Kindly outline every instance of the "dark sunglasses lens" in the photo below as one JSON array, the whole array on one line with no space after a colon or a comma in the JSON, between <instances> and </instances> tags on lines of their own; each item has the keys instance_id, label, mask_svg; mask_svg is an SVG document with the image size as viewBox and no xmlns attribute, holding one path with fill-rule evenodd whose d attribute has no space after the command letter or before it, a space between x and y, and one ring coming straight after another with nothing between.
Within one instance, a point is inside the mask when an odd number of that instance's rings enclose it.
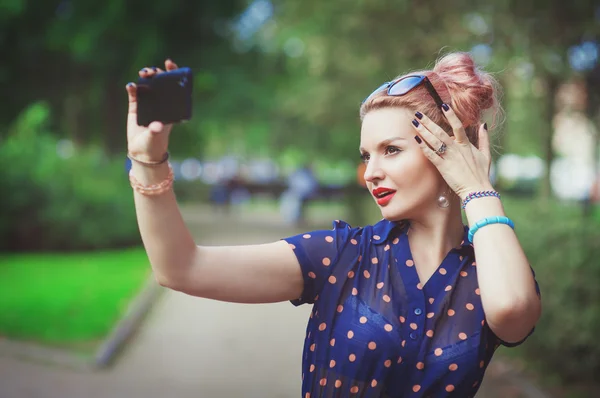
<instances>
[{"instance_id":1,"label":"dark sunglasses lens","mask_svg":"<svg viewBox=\"0 0 600 398\"><path fill-rule=\"evenodd\" d=\"M405 94L418 85L423 81L423 77L417 76L408 77L399 81L389 89L389 95L396 96L404 95Z\"/></svg>"}]
</instances>

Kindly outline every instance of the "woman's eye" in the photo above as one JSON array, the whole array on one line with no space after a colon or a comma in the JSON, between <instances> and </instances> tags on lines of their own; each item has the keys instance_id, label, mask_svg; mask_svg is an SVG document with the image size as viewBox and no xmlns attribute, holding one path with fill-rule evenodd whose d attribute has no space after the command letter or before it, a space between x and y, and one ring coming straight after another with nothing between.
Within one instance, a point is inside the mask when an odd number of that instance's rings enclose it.
<instances>
[{"instance_id":1,"label":"woman's eye","mask_svg":"<svg viewBox=\"0 0 600 398\"><path fill-rule=\"evenodd\" d=\"M401 151L399 148L392 146L388 146L385 151L386 154L395 154Z\"/></svg>"},{"instance_id":2,"label":"woman's eye","mask_svg":"<svg viewBox=\"0 0 600 398\"><path fill-rule=\"evenodd\" d=\"M369 160L370 156L371 155L364 153L366 154L362 154L361 153L360 158L362 162L367 162Z\"/></svg>"}]
</instances>

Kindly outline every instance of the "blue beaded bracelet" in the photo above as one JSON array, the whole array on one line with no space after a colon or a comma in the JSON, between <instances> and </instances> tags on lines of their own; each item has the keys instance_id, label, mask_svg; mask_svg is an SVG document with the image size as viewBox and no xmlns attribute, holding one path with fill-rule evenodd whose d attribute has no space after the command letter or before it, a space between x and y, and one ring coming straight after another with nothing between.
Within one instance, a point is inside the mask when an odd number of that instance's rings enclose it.
<instances>
[{"instance_id":1,"label":"blue beaded bracelet","mask_svg":"<svg viewBox=\"0 0 600 398\"><path fill-rule=\"evenodd\" d=\"M486 197L496 197L499 199L501 198L499 193L495 191L478 191L480 192L475 192L469 193L466 197L462 202L462 209L465 209L467 204L468 203L473 199L477 198Z\"/></svg>"},{"instance_id":2,"label":"blue beaded bracelet","mask_svg":"<svg viewBox=\"0 0 600 398\"><path fill-rule=\"evenodd\" d=\"M505 224L509 226L514 229L514 222L507 217L503 216L494 216L492 217L487 217L483 219L476 222L469 230L468 235L468 239L470 243L473 243L473 238L475 233L482 227L488 225L501 223L499 224Z\"/></svg>"}]
</instances>

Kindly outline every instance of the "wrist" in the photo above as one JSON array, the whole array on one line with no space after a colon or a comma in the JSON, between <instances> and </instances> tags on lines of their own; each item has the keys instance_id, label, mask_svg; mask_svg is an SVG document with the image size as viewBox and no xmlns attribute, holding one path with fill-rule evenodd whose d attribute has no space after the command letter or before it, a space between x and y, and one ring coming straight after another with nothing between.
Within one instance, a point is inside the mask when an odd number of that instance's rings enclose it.
<instances>
[{"instance_id":1,"label":"wrist","mask_svg":"<svg viewBox=\"0 0 600 398\"><path fill-rule=\"evenodd\" d=\"M134 161L133 160L131 167L131 173L135 178L139 182L144 185L150 185L157 184L163 181L168 177L170 169L169 168L169 164L166 162L157 166L149 167L143 165Z\"/></svg>"},{"instance_id":2,"label":"wrist","mask_svg":"<svg viewBox=\"0 0 600 398\"><path fill-rule=\"evenodd\" d=\"M468 205L465 209L465 214L469 225L472 225L476 222L487 217L496 216L505 216L504 208L499 198L491 196L492 197L486 197L478 198L468 203Z\"/></svg>"},{"instance_id":3,"label":"wrist","mask_svg":"<svg viewBox=\"0 0 600 398\"><path fill-rule=\"evenodd\" d=\"M494 187L490 184L485 184L480 186L473 188L462 190L462 191L458 193L458 195L461 201L462 202L466 199L468 195L477 192L491 191L495 191Z\"/></svg>"},{"instance_id":4,"label":"wrist","mask_svg":"<svg viewBox=\"0 0 600 398\"><path fill-rule=\"evenodd\" d=\"M167 162L169 158L169 151L163 151L160 155L156 156L148 154L129 152L128 151L127 156L133 163L137 163L147 167L154 167L163 164Z\"/></svg>"},{"instance_id":5,"label":"wrist","mask_svg":"<svg viewBox=\"0 0 600 398\"><path fill-rule=\"evenodd\" d=\"M173 171L169 164L167 164L169 172L167 176L164 180L159 183L145 184L139 180L134 176L133 172L130 172L129 176L130 184L134 191L142 195L147 196L155 196L162 195L169 191L171 191L173 186L174 176Z\"/></svg>"}]
</instances>

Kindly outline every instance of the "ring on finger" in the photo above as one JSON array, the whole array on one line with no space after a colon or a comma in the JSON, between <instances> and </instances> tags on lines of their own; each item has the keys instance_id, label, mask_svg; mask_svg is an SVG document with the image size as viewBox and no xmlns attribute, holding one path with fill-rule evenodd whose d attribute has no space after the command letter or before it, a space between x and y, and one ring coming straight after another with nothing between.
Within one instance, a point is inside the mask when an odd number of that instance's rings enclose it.
<instances>
[{"instance_id":1,"label":"ring on finger","mask_svg":"<svg viewBox=\"0 0 600 398\"><path fill-rule=\"evenodd\" d=\"M441 155L446 152L447 146L446 144L442 142L441 146L436 150L436 153L439 155Z\"/></svg>"}]
</instances>

